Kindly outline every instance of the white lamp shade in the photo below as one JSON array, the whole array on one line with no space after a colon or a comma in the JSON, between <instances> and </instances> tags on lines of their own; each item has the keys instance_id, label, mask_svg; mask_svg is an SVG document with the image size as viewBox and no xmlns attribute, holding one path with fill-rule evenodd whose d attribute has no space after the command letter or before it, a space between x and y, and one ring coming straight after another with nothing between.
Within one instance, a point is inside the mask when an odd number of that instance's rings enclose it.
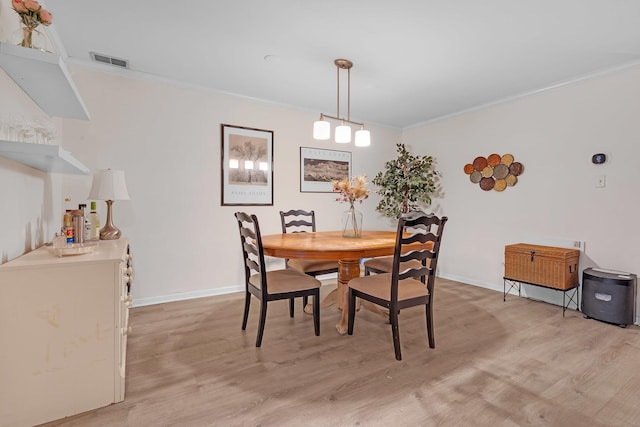
<instances>
[{"instance_id":1,"label":"white lamp shade","mask_svg":"<svg viewBox=\"0 0 640 427\"><path fill-rule=\"evenodd\" d=\"M362 129L355 132L355 146L363 147L370 146L370 132L367 130Z\"/></svg>"},{"instance_id":2,"label":"white lamp shade","mask_svg":"<svg viewBox=\"0 0 640 427\"><path fill-rule=\"evenodd\" d=\"M338 143L350 143L351 141L351 129L350 127L345 125L340 125L342 126L337 126L335 129L335 142Z\"/></svg>"},{"instance_id":3,"label":"white lamp shade","mask_svg":"<svg viewBox=\"0 0 640 427\"><path fill-rule=\"evenodd\" d=\"M107 169L94 171L92 185L88 198L88 199L99 200L131 200L126 185L124 171Z\"/></svg>"},{"instance_id":4,"label":"white lamp shade","mask_svg":"<svg viewBox=\"0 0 640 427\"><path fill-rule=\"evenodd\" d=\"M313 138L317 140L329 140L331 132L330 129L330 122L323 120L318 121L314 122L313 133Z\"/></svg>"},{"instance_id":5,"label":"white lamp shade","mask_svg":"<svg viewBox=\"0 0 640 427\"><path fill-rule=\"evenodd\" d=\"M239 167L239 160L237 159L230 159L229 162L229 168L232 169L238 169Z\"/></svg>"}]
</instances>

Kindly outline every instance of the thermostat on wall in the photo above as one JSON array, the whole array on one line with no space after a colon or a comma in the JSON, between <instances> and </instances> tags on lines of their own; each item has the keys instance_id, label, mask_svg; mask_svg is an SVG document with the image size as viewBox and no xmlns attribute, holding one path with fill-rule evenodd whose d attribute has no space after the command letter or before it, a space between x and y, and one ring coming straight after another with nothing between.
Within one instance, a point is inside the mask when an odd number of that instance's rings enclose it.
<instances>
[{"instance_id":1,"label":"thermostat on wall","mask_svg":"<svg viewBox=\"0 0 640 427\"><path fill-rule=\"evenodd\" d=\"M601 164L605 163L606 159L606 155L603 153L597 153L599 154L594 154L592 157L592 163L597 164Z\"/></svg>"}]
</instances>

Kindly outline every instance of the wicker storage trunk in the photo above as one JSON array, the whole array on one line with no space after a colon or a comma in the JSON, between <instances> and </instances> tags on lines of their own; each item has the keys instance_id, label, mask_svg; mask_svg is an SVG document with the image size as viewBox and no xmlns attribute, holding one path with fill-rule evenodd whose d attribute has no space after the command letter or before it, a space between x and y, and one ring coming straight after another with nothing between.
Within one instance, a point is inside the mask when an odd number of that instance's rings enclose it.
<instances>
[{"instance_id":1,"label":"wicker storage trunk","mask_svg":"<svg viewBox=\"0 0 640 427\"><path fill-rule=\"evenodd\" d=\"M578 275L578 267L580 251L576 249L553 247L520 243L505 246L505 269L504 278L508 279L563 290L571 289L577 286L579 282Z\"/></svg>"}]
</instances>

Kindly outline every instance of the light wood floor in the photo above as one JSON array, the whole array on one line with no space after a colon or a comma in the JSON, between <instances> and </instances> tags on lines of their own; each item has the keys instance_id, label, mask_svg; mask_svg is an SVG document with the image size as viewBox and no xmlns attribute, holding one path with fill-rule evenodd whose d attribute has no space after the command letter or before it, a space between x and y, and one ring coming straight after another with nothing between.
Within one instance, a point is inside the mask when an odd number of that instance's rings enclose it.
<instances>
[{"instance_id":1,"label":"light wood floor","mask_svg":"<svg viewBox=\"0 0 640 427\"><path fill-rule=\"evenodd\" d=\"M254 348L258 305L254 298L247 331L241 331L242 294L136 308L130 313L134 333L129 337L126 401L46 425L91 426L640 426L640 328L631 325L625 329L589 319L570 309L563 319L561 307L514 296L503 302L501 293L440 279L436 283L435 319L436 349L428 349L423 311L420 307L401 312L400 323L403 361L395 361L389 325L379 315L366 311L358 312L353 336L339 336L334 327L339 315L335 306L321 312L321 336L314 337L311 316L302 313L298 302L294 319L289 319L286 302L270 303L262 349ZM325 285L323 294L332 289Z\"/></svg>"}]
</instances>

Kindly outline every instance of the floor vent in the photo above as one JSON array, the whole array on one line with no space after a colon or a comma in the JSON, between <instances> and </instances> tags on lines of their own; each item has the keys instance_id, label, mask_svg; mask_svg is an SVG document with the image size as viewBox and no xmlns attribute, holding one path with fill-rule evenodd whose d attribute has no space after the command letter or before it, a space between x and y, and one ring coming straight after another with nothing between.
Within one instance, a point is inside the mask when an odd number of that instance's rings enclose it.
<instances>
[{"instance_id":1,"label":"floor vent","mask_svg":"<svg viewBox=\"0 0 640 427\"><path fill-rule=\"evenodd\" d=\"M90 52L91 57L93 61L106 64L128 69L129 67L128 60L112 57L94 52Z\"/></svg>"}]
</instances>

